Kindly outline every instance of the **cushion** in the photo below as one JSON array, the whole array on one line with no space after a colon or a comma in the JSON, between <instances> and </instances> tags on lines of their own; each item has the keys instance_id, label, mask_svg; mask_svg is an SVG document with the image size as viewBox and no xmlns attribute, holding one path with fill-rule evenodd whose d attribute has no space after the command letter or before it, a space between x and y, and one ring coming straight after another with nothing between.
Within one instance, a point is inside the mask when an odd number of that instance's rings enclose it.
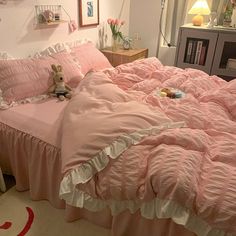
<instances>
[{"instance_id":1,"label":"cushion","mask_svg":"<svg viewBox=\"0 0 236 236\"><path fill-rule=\"evenodd\" d=\"M6 60L13 59L13 57L7 53L5 52L0 52L0 60Z\"/></svg>"},{"instance_id":2,"label":"cushion","mask_svg":"<svg viewBox=\"0 0 236 236\"><path fill-rule=\"evenodd\" d=\"M76 87L83 76L81 73L80 68L76 60L73 56L66 52L60 52L62 53L57 53L50 56L38 58L28 59L4 60L0 60L0 101L8 103L16 102L20 100L44 94L46 94L48 89L53 83L52 77L52 73L51 64L58 64L62 65L65 77L65 81L72 87Z\"/></svg>"},{"instance_id":3,"label":"cushion","mask_svg":"<svg viewBox=\"0 0 236 236\"><path fill-rule=\"evenodd\" d=\"M73 48L71 48L71 55L75 56L78 60L81 67L81 72L85 75L88 71L92 69L97 70L102 70L106 68L112 68L112 66L108 60L104 55L104 54L97 49L91 42L89 42L77 46Z\"/></svg>"},{"instance_id":4,"label":"cushion","mask_svg":"<svg viewBox=\"0 0 236 236\"><path fill-rule=\"evenodd\" d=\"M43 50L42 50L35 52L33 56L31 54L30 57L37 58L44 56L49 56L56 53L61 52L70 52L71 50L71 48L76 47L81 44L89 42L92 42L88 39L85 38L83 39L67 42L60 42L53 44L49 46Z\"/></svg>"}]
</instances>

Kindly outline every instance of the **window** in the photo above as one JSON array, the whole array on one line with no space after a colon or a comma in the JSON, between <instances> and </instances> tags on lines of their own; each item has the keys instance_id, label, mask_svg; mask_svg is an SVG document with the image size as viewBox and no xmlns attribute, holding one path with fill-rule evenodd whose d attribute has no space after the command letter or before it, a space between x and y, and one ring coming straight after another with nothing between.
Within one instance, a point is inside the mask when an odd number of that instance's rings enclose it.
<instances>
[{"instance_id":1,"label":"window","mask_svg":"<svg viewBox=\"0 0 236 236\"><path fill-rule=\"evenodd\" d=\"M195 1L196 0L166 0L165 3L165 7L163 15L163 21L162 26L165 36L166 40L172 45L176 45L178 36L179 27L184 24L186 23L190 23L192 18L192 16L187 14L188 11ZM212 13L213 11L217 13L218 24L222 25L223 24L223 20L224 10L226 6L230 0L208 0L208 3L211 8ZM209 17L207 15L205 18L205 22L207 22Z\"/></svg>"}]
</instances>

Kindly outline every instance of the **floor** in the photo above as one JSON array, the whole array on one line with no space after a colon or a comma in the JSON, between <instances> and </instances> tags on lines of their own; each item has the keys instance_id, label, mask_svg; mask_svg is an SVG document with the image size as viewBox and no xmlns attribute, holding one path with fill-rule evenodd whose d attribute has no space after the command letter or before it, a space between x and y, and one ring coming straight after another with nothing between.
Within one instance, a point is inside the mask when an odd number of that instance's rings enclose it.
<instances>
[{"instance_id":1,"label":"floor","mask_svg":"<svg viewBox=\"0 0 236 236\"><path fill-rule=\"evenodd\" d=\"M0 236L20 235L22 234L18 234L28 225L30 214L31 216L30 220L32 220L30 225L27 229L26 236L42 236L40 235L49 236L91 236L110 236L110 230L100 227L81 219L77 221L69 223L65 222L64 216L65 212L61 209L57 209L52 207L48 201L31 201L28 191L23 192L19 192L14 188L15 180L13 176L5 175L4 176L7 190L4 194L0 192L0 227L4 222L9 224L7 228L0 228ZM33 213L29 214L28 209Z\"/></svg>"}]
</instances>

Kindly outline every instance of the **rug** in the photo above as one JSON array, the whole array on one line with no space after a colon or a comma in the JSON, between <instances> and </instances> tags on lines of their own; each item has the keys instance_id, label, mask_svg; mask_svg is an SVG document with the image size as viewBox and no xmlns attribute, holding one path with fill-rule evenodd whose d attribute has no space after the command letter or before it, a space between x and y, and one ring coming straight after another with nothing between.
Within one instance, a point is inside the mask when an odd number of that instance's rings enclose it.
<instances>
[{"instance_id":1,"label":"rug","mask_svg":"<svg viewBox=\"0 0 236 236\"><path fill-rule=\"evenodd\" d=\"M64 210L56 209L51 206L47 201L32 201L29 196L29 192L19 192L15 190L15 187L13 187L2 195L0 197L0 236L59 236L110 236L110 231L90 223L82 219L71 223L67 223L64 218Z\"/></svg>"}]
</instances>

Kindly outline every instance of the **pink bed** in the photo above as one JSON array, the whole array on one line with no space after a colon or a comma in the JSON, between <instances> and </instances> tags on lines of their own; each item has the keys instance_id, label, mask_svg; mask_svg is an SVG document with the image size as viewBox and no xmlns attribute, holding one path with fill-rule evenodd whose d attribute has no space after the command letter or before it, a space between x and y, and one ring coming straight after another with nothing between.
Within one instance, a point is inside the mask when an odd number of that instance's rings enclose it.
<instances>
[{"instance_id":1,"label":"pink bed","mask_svg":"<svg viewBox=\"0 0 236 236\"><path fill-rule=\"evenodd\" d=\"M91 72L81 81L73 98L68 102L57 102L54 98L43 102L20 105L0 112L0 165L7 169L11 168L17 183L16 188L21 191L29 189L33 200L48 199L54 207L66 209L66 220L71 221L82 217L104 227L110 228L113 236L129 235L153 235L169 236L180 235L184 236L203 235L225 236L236 235L236 209L235 205L236 195L236 121L236 81L226 82L215 76L210 76L200 71L188 69L184 70L173 67L165 67L155 58L149 58L99 72ZM183 97L174 99L160 96L160 89L165 87L176 88L184 92Z\"/></svg>"}]
</instances>

